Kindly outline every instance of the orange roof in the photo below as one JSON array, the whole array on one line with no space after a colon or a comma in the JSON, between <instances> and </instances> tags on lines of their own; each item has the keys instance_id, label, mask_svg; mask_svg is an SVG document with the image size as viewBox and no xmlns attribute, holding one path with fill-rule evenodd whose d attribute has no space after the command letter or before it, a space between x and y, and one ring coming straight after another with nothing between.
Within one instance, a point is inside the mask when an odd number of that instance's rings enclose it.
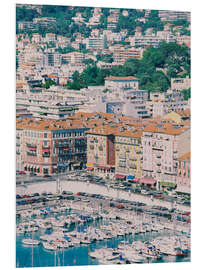
<instances>
[{"instance_id":1,"label":"orange roof","mask_svg":"<svg viewBox=\"0 0 203 270\"><path fill-rule=\"evenodd\" d=\"M129 80L130 81L135 80L139 80L137 77L133 76L122 77L112 76L108 76L110 77L106 77L105 80L110 80L117 81L126 80L124 81Z\"/></svg>"},{"instance_id":2,"label":"orange roof","mask_svg":"<svg viewBox=\"0 0 203 270\"><path fill-rule=\"evenodd\" d=\"M185 160L186 160L190 161L191 155L191 153L189 152L179 157L178 159Z\"/></svg>"}]
</instances>

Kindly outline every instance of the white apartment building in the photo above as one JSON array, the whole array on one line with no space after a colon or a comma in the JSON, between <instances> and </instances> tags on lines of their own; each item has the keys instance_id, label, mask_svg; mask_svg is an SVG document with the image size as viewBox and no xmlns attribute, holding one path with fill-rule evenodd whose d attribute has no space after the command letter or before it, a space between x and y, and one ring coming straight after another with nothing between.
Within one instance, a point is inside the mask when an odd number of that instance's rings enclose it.
<instances>
[{"instance_id":1,"label":"white apartment building","mask_svg":"<svg viewBox=\"0 0 203 270\"><path fill-rule=\"evenodd\" d=\"M184 78L171 78L171 89L175 89L181 91L179 90L187 89L191 88L191 79L188 77Z\"/></svg>"},{"instance_id":2,"label":"white apartment building","mask_svg":"<svg viewBox=\"0 0 203 270\"><path fill-rule=\"evenodd\" d=\"M156 178L160 182L167 182L171 183L176 184L177 172L177 157L186 153L190 150L190 131L189 127L185 127L173 125L169 123L161 123L157 124L151 125L144 129L142 138L143 160L143 175L148 177L152 177Z\"/></svg>"},{"instance_id":3,"label":"white apartment building","mask_svg":"<svg viewBox=\"0 0 203 270\"><path fill-rule=\"evenodd\" d=\"M62 53L61 57L62 64L70 63L71 64L75 64L82 63L82 62L85 58L84 54L79 52L69 52L71 53L63 54Z\"/></svg>"},{"instance_id":4,"label":"white apartment building","mask_svg":"<svg viewBox=\"0 0 203 270\"><path fill-rule=\"evenodd\" d=\"M138 90L139 88L139 79L133 76L121 77L112 76L105 78L105 87L110 90L119 90L117 89L126 90L133 90L131 89Z\"/></svg>"},{"instance_id":5,"label":"white apartment building","mask_svg":"<svg viewBox=\"0 0 203 270\"><path fill-rule=\"evenodd\" d=\"M166 10L168 11L162 10L159 11L159 16L162 21L168 21L185 20L190 21L191 14L190 12L176 11Z\"/></svg>"}]
</instances>

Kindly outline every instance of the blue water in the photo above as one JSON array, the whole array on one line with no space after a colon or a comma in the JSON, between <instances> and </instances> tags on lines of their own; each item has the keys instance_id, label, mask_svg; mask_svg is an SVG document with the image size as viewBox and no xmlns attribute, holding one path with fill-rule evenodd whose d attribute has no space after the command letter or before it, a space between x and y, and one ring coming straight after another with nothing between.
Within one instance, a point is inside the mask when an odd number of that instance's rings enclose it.
<instances>
[{"instance_id":1,"label":"blue water","mask_svg":"<svg viewBox=\"0 0 203 270\"><path fill-rule=\"evenodd\" d=\"M131 243L136 240L146 241L147 240L151 240L161 235L159 234L161 233L150 232L148 233L132 236L132 235L125 237L120 237L108 240L102 241L98 241L85 246L75 247L70 248L62 250L62 249L56 252L47 250L41 245L32 247L33 246L27 246L22 243L22 239L26 237L32 237L32 234L21 235L17 235L16 240L16 267L37 267L60 266L71 266L75 265L79 266L86 265L98 265L99 263L97 259L93 259L89 257L88 253L97 249L104 247L114 248L118 247L119 242L123 240L127 240ZM177 258L165 256L161 260L157 261L149 261L154 263L159 262L159 263L170 262L189 262L191 257ZM33 233L33 239L40 239L41 232L39 231ZM162 235L168 235L171 233L165 230ZM33 258L33 266L32 263L32 256ZM70 229L73 230L74 226ZM32 249L33 251L33 257L32 254Z\"/></svg>"}]
</instances>

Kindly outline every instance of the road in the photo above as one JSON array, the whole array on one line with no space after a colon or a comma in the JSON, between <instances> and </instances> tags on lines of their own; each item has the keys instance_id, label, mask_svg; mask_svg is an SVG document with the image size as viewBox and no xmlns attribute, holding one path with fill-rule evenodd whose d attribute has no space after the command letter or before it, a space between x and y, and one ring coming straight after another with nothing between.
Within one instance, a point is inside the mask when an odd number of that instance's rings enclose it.
<instances>
[{"instance_id":1,"label":"road","mask_svg":"<svg viewBox=\"0 0 203 270\"><path fill-rule=\"evenodd\" d=\"M61 181L61 190L72 191L73 193L82 192L86 192L92 194L97 193L102 195L111 197L117 199L117 198L132 201L142 202L150 206L155 205L165 207L171 209L172 205L171 202L166 201L153 198L150 197L152 196L147 196L139 194L136 194L129 192L118 190L95 184L86 182L72 181ZM29 194L37 192L39 193L46 192L50 192L55 193L57 189L57 185L56 182L52 181L48 181L44 182L36 183L31 183L24 186L17 186L16 189L16 193L19 194ZM176 204L175 208L178 210L183 211L190 211L190 207L185 205Z\"/></svg>"}]
</instances>

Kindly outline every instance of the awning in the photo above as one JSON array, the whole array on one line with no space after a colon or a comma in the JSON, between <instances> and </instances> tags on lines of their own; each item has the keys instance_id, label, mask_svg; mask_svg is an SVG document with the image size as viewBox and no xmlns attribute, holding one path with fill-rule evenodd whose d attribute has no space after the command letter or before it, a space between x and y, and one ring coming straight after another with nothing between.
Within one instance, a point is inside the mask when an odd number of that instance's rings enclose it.
<instances>
[{"instance_id":1,"label":"awning","mask_svg":"<svg viewBox=\"0 0 203 270\"><path fill-rule=\"evenodd\" d=\"M93 167L93 164L88 164L87 162L86 166L89 167Z\"/></svg>"},{"instance_id":2,"label":"awning","mask_svg":"<svg viewBox=\"0 0 203 270\"><path fill-rule=\"evenodd\" d=\"M108 167L102 166L98 166L95 168L102 169L110 170L110 168Z\"/></svg>"},{"instance_id":3,"label":"awning","mask_svg":"<svg viewBox=\"0 0 203 270\"><path fill-rule=\"evenodd\" d=\"M32 151L36 151L36 147L29 147L29 150Z\"/></svg>"},{"instance_id":4,"label":"awning","mask_svg":"<svg viewBox=\"0 0 203 270\"><path fill-rule=\"evenodd\" d=\"M126 176L125 175L115 174L115 178L120 179L126 179Z\"/></svg>"},{"instance_id":5,"label":"awning","mask_svg":"<svg viewBox=\"0 0 203 270\"><path fill-rule=\"evenodd\" d=\"M133 180L135 177L132 175L128 175L127 178L127 180Z\"/></svg>"},{"instance_id":6,"label":"awning","mask_svg":"<svg viewBox=\"0 0 203 270\"><path fill-rule=\"evenodd\" d=\"M131 181L135 182L139 182L140 178L135 178Z\"/></svg>"},{"instance_id":7,"label":"awning","mask_svg":"<svg viewBox=\"0 0 203 270\"><path fill-rule=\"evenodd\" d=\"M43 152L50 152L50 149L42 149Z\"/></svg>"},{"instance_id":8,"label":"awning","mask_svg":"<svg viewBox=\"0 0 203 270\"><path fill-rule=\"evenodd\" d=\"M167 182L160 182L160 185L163 187L174 187L175 189L176 185L175 183Z\"/></svg>"},{"instance_id":9,"label":"awning","mask_svg":"<svg viewBox=\"0 0 203 270\"><path fill-rule=\"evenodd\" d=\"M143 179L139 179L139 182L142 184L146 184L153 185L158 181L152 178L141 178Z\"/></svg>"},{"instance_id":10,"label":"awning","mask_svg":"<svg viewBox=\"0 0 203 270\"><path fill-rule=\"evenodd\" d=\"M95 169L92 167L88 167L85 169L92 171Z\"/></svg>"}]
</instances>

